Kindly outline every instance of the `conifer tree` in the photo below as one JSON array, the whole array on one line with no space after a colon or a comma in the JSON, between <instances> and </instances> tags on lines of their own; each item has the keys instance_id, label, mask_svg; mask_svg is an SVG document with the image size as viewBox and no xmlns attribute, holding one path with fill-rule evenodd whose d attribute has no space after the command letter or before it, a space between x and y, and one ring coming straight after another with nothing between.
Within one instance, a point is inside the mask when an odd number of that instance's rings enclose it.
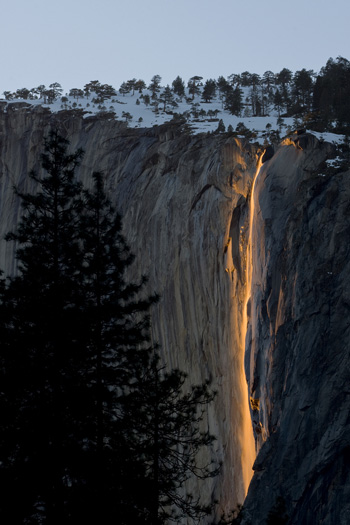
<instances>
[{"instance_id":1,"label":"conifer tree","mask_svg":"<svg viewBox=\"0 0 350 525\"><path fill-rule=\"evenodd\" d=\"M199 76L194 76L189 79L187 87L188 87L189 91L189 92L192 96L192 99L193 101L195 96L200 94L200 88L203 77Z\"/></svg>"},{"instance_id":2,"label":"conifer tree","mask_svg":"<svg viewBox=\"0 0 350 525\"><path fill-rule=\"evenodd\" d=\"M125 82L123 82L120 87L118 92L124 96L126 96L124 95L130 92L130 86Z\"/></svg>"},{"instance_id":3,"label":"conifer tree","mask_svg":"<svg viewBox=\"0 0 350 525\"><path fill-rule=\"evenodd\" d=\"M83 348L77 336L80 324L79 310L74 307L80 286L78 268L80 255L79 240L77 230L79 210L81 206L81 185L73 180L74 172L83 154L79 151L72 155L66 153L67 143L54 131L45 144L45 152L42 156L42 165L49 175L43 179L34 172L30 176L40 185L41 190L37 195L19 194L24 208L24 214L16 232L8 235L7 239L17 242L18 277L9 277L2 293L1 310L5 320L4 335L1 345L3 383L2 392L3 397L11 408L1 441L1 475L6 482L8 493L3 499L2 513L6 513L6 505L12 501L18 491L19 502L13 506L20 522L20 517L38 516L43 506L48 520L53 523L62 519L65 496L64 478L68 475L69 459L73 457L73 442L63 438L76 433L75 413L81 392L78 365Z\"/></svg>"},{"instance_id":4,"label":"conifer tree","mask_svg":"<svg viewBox=\"0 0 350 525\"><path fill-rule=\"evenodd\" d=\"M152 99L156 99L158 94L160 90L161 77L158 75L154 75L151 80L151 82L148 88L151 91L152 95Z\"/></svg>"},{"instance_id":5,"label":"conifer tree","mask_svg":"<svg viewBox=\"0 0 350 525\"><path fill-rule=\"evenodd\" d=\"M210 390L208 382L194 386L187 386L187 374L177 369L167 371L160 363L159 355L155 352L154 357L142 376L139 389L131 396L130 402L134 404L133 415L136 419L138 434L135 444L135 454L144 458L146 470L144 491L146 504L143 514L147 517L147 524L160 525L172 521L177 523L183 518L187 518L190 523L200 523L203 518L212 512L214 501L208 501L199 494L194 495L184 487L190 476L202 480L217 476L221 466L211 458L211 446L215 439L209 432L205 418L208 405L215 397L215 392Z\"/></svg>"},{"instance_id":6,"label":"conifer tree","mask_svg":"<svg viewBox=\"0 0 350 525\"><path fill-rule=\"evenodd\" d=\"M174 98L173 93L169 85L167 85L162 92L159 97L159 101L160 101L164 104L163 109L165 112L169 104L172 105L174 104Z\"/></svg>"},{"instance_id":7,"label":"conifer tree","mask_svg":"<svg viewBox=\"0 0 350 525\"><path fill-rule=\"evenodd\" d=\"M242 93L241 88L238 87L234 88L230 88L226 93L225 106L224 104L225 109L229 111L232 115L235 115L240 116L241 111L242 107Z\"/></svg>"},{"instance_id":8,"label":"conifer tree","mask_svg":"<svg viewBox=\"0 0 350 525\"><path fill-rule=\"evenodd\" d=\"M104 192L102 174L94 173L94 191L84 191L84 208L80 222L83 257L84 322L88 335L86 343L87 361L85 380L90 386L91 394L89 416L85 421L85 442L87 446L87 457L81 462L87 466L76 488L81 497L73 500L72 514L78 521L82 516L80 501L84 501L84 511L88 520L93 516L98 522L104 515L106 520L113 519L126 524L141 520L139 507L136 503L139 492L137 488L144 478L144 460L139 456L135 455L132 444L138 431L132 411L134 407L126 400L140 388L140 379L150 360L149 326L148 309L157 299L156 295L139 298L147 279L143 278L139 283L126 282L125 273L134 259L121 232L122 226L121 219Z\"/></svg>"},{"instance_id":9,"label":"conifer tree","mask_svg":"<svg viewBox=\"0 0 350 525\"><path fill-rule=\"evenodd\" d=\"M215 97L216 91L216 82L212 79L210 79L205 82L204 87L202 93L202 97L205 101L206 102L211 102L212 97Z\"/></svg>"},{"instance_id":10,"label":"conifer tree","mask_svg":"<svg viewBox=\"0 0 350 525\"><path fill-rule=\"evenodd\" d=\"M145 88L146 90L146 83L141 79L140 79L136 81L135 85L135 89L138 90L139 93L142 94L142 92Z\"/></svg>"},{"instance_id":11,"label":"conifer tree","mask_svg":"<svg viewBox=\"0 0 350 525\"><path fill-rule=\"evenodd\" d=\"M41 164L47 175L30 174L40 189L36 194L19 194L25 211L16 231L6 237L17 244L18 275L0 279L0 406L2 412L2 426L0 434L0 480L3 490L0 506L0 519L5 523L75 524L81 522L157 525L176 515L199 519L210 511L210 506L183 491L183 485L190 475L207 478L216 474L218 468L210 461L202 465L197 463L197 451L212 444L213 437L202 427L203 408L214 398L206 384L183 390L185 375L176 370L165 374L150 344L149 309L158 296L144 294L145 277L135 283L126 278L127 271L134 258L122 234L121 218L104 192L102 174L94 173L94 189L85 191L73 176L84 152L68 153L68 141L53 130L46 141Z\"/></svg>"},{"instance_id":12,"label":"conifer tree","mask_svg":"<svg viewBox=\"0 0 350 525\"><path fill-rule=\"evenodd\" d=\"M184 97L185 95L185 86L184 82L180 76L177 76L172 83L172 85L174 93L180 97Z\"/></svg>"},{"instance_id":13,"label":"conifer tree","mask_svg":"<svg viewBox=\"0 0 350 525\"><path fill-rule=\"evenodd\" d=\"M81 150L72 155L67 153L68 142L53 131L45 144L42 164L48 175L43 178L31 173L41 190L36 195L20 194L24 208L24 215L15 233L9 234L7 238L18 243L17 256L20 275L8 279L1 289L2 337L1 345L2 399L7 407L7 423L0 440L1 476L8 491L0 510L3 518L11 507L17 512L19 521L26 519L42 520L46 523L75 523L85 511L97 519L108 512L112 516L132 515L128 488L129 480L137 481L135 461L128 455L128 440L131 435L127 421L127 411L122 400L124 393L134 387L137 371L147 363L147 317L143 316L154 298L137 301L134 296L143 287L144 281L137 284L126 284L122 275L133 259L120 232L121 220L101 193L101 179L95 175L95 190L89 196L74 179L74 171L82 156ZM23 504L14 505L18 491Z\"/></svg>"}]
</instances>

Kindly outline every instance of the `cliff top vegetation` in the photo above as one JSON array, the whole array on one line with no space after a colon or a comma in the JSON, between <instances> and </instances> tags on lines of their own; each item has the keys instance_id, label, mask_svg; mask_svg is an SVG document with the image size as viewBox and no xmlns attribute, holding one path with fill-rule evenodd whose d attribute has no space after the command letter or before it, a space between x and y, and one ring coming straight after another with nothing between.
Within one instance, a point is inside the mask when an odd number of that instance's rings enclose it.
<instances>
[{"instance_id":1,"label":"cliff top vegetation","mask_svg":"<svg viewBox=\"0 0 350 525\"><path fill-rule=\"evenodd\" d=\"M215 79L205 79L200 76L193 76L186 82L178 75L171 84L163 87L160 75L154 75L148 85L144 80L134 78L125 81L117 88L94 79L82 87L71 87L66 93L58 82L33 88L19 88L15 92L5 91L3 109L10 103L22 101L35 105L47 105L53 112L68 111L82 112L86 116L97 115L124 121L131 127L150 127L175 119L184 119L195 133L208 132L230 132L262 143L277 141L294 129L304 127L329 141L342 142L350 129L350 62L342 57L329 59L319 72L304 69L294 72L286 68L277 73L266 71L262 76L247 71Z\"/></svg>"}]
</instances>

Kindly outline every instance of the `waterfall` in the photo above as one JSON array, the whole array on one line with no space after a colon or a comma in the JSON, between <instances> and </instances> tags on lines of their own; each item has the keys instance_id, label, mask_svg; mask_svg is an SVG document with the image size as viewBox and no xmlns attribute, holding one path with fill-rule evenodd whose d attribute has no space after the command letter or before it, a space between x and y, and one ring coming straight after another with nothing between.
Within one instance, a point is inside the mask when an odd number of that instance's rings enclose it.
<instances>
[{"instance_id":1,"label":"waterfall","mask_svg":"<svg viewBox=\"0 0 350 525\"><path fill-rule=\"evenodd\" d=\"M244 366L244 359L246 348L246 339L248 319L247 309L251 297L252 277L252 236L254 216L254 194L255 184L262 165L262 158L264 153L262 153L259 158L254 178L252 183L249 206L249 213L248 236L246 243L245 274L244 278L245 284L245 295L243 303L242 322L241 352L242 354L240 380L240 385L244 398L244 407L242 413L242 426L241 435L242 453L241 457L244 489L246 495L253 473L252 467L256 456L256 450L249 406L250 401L248 393L247 382Z\"/></svg>"}]
</instances>

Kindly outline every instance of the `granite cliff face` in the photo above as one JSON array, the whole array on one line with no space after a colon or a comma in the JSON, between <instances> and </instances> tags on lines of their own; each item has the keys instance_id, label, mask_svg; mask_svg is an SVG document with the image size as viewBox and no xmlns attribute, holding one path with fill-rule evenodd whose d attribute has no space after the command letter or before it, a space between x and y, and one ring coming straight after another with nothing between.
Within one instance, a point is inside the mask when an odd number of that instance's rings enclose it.
<instances>
[{"instance_id":1,"label":"granite cliff face","mask_svg":"<svg viewBox=\"0 0 350 525\"><path fill-rule=\"evenodd\" d=\"M349 344L350 250L349 246L350 224L350 198L349 173L328 173L324 162L331 150L330 145L318 142L313 136L304 135L297 143L289 142L279 148L273 158L263 166L256 183L253 237L253 277L250 325L247 340L246 368L249 376L251 398L256 399L253 415L259 451L254 467L255 473L246 502L245 523L264 524L270 511L284 507L291 524L350 524L350 435L349 390L350 368Z\"/></svg>"},{"instance_id":2,"label":"granite cliff face","mask_svg":"<svg viewBox=\"0 0 350 525\"><path fill-rule=\"evenodd\" d=\"M350 307L349 270L350 187L347 183L348 173L322 176L322 164L332 148L310 136L280 146L270 160L264 163L256 180L253 221L250 229L251 190L260 151L235 139L222 136L190 136L179 125L171 124L159 128L129 130L122 123L96 118L84 119L71 113L52 114L43 108L14 107L0 112L0 237L13 228L20 214L20 206L11 189L14 183L23 191L34 190L27 175L31 168L39 169L43 139L52 126L70 139L72 150L82 146L86 153L77 176L90 186L92 171L104 172L106 187L124 218L125 235L136 257L133 276L149 275L149 290L158 292L162 298L152 312L152 337L160 344L165 361L188 372L192 383L211 378L219 396L208 414L209 430L218 437L215 452L223 467L221 476L206 485L205 492L219 500L220 508L227 511L244 501L255 457L253 428L258 452L254 468L255 472L245 504L245 523L265 523L279 496L292 523L335 523L333 516L341 523L348 523L350 481L349 476L349 331L348 312ZM0 267L7 272L15 271L13 247L0 241ZM249 414L248 389L252 408Z\"/></svg>"},{"instance_id":3,"label":"granite cliff face","mask_svg":"<svg viewBox=\"0 0 350 525\"><path fill-rule=\"evenodd\" d=\"M122 124L113 121L75 117L70 114L53 115L42 109L33 110L22 107L0 114L0 165L1 237L16 224L21 209L11 187L15 184L23 191L33 190L27 173L33 168L39 170L43 140L52 126L70 139L72 150L82 146L86 155L76 175L90 186L92 171L104 172L106 188L123 216L125 235L136 258L132 276L149 275L149 291L159 293L162 299L152 312L153 340L159 342L166 364L188 371L192 384L211 378L219 394L209 414L209 430L217 436L216 457L224 462L221 476L209 483L204 492L220 500L220 506L227 509L243 502L252 471L251 467L254 460L254 443L249 416L247 385L243 372L242 323L242 307L244 283L240 260L240 228L246 217L246 198L256 166L256 152L251 149L244 150L239 142L222 137L190 136L177 125L143 130L129 130ZM11 273L15 268L13 247L2 240L0 267ZM246 453L246 442L250 442L250 452Z\"/></svg>"}]
</instances>

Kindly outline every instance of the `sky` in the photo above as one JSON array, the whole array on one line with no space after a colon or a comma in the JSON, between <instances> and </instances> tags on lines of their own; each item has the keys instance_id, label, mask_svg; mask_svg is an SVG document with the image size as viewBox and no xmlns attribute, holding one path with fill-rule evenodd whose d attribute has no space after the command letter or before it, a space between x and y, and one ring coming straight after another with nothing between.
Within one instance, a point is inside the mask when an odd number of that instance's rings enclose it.
<instances>
[{"instance_id":1,"label":"sky","mask_svg":"<svg viewBox=\"0 0 350 525\"><path fill-rule=\"evenodd\" d=\"M248 71L262 74L268 70L277 72L286 67L294 72L303 68L319 71L330 57L342 56L350 60L350 37L349 32L350 0L294 0L286 2L279 0L78 0L19 0L13 2L2 0L0 7L1 24L0 41L1 72L0 77L0 93L59 82L66 91L74 87L81 88L92 79L107 83L118 89L122 82L133 78L142 79L148 84L155 74L162 76L162 85L170 84L179 75L186 81L196 74L206 79Z\"/></svg>"}]
</instances>

